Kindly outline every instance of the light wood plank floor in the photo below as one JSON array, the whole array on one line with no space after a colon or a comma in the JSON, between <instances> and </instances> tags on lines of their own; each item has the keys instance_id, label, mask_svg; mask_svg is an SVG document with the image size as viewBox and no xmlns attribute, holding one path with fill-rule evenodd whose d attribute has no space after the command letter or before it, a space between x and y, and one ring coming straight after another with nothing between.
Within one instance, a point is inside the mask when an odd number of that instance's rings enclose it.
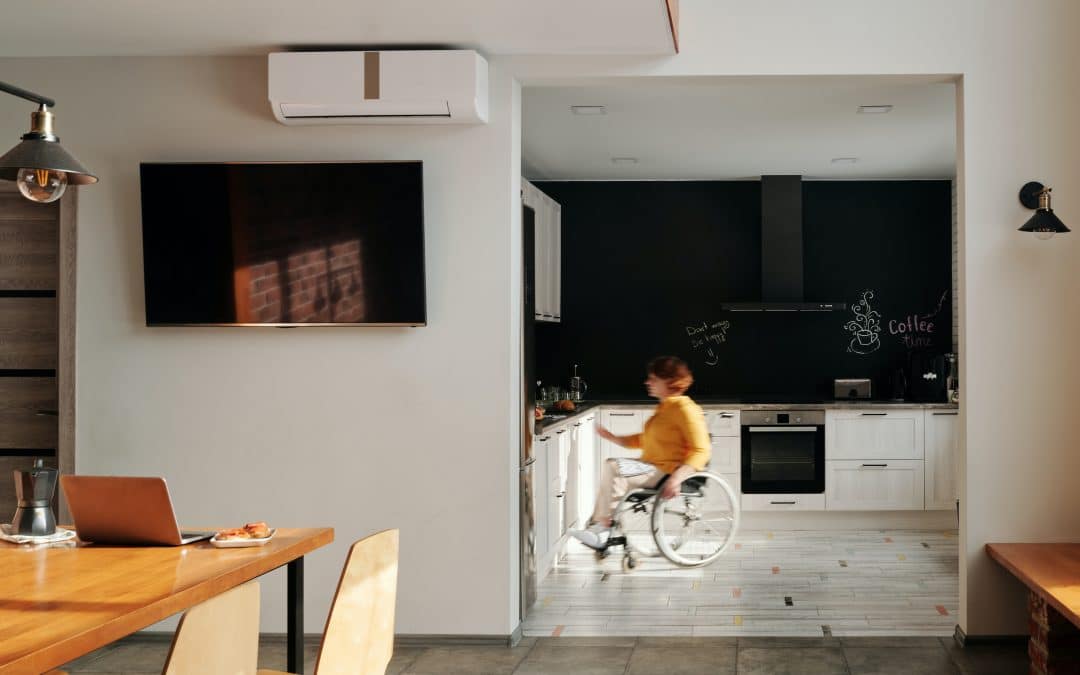
<instances>
[{"instance_id":1,"label":"light wood plank floor","mask_svg":"<svg viewBox=\"0 0 1080 675\"><path fill-rule=\"evenodd\" d=\"M607 559L598 563L591 550L572 540L562 561L538 587L538 599L522 625L525 636L887 636L952 636L958 617L958 540L956 531L892 530L804 531L741 531L734 546L718 562L701 569L679 569L662 558L642 560L636 569L626 574L621 569L621 549L614 549Z\"/></svg>"}]
</instances>

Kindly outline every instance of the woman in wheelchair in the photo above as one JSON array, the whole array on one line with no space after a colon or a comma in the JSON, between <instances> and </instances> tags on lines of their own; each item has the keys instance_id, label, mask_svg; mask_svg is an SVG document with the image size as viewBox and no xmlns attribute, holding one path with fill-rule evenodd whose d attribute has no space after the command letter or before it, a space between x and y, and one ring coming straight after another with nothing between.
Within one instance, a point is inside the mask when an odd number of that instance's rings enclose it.
<instances>
[{"instance_id":1,"label":"woman in wheelchair","mask_svg":"<svg viewBox=\"0 0 1080 675\"><path fill-rule=\"evenodd\" d=\"M635 567L639 558L659 555L682 567L701 567L717 560L733 542L740 520L739 501L730 485L720 476L706 470L711 454L710 438L702 409L684 394L694 379L683 360L671 356L654 359L648 366L646 384L649 395L658 399L660 404L640 435L616 436L603 427L597 432L604 438L627 448L642 448L640 459L620 458L605 460L593 515L586 529L570 533L595 551L599 559L606 557L612 547L623 546L623 568L626 572Z\"/></svg>"}]
</instances>

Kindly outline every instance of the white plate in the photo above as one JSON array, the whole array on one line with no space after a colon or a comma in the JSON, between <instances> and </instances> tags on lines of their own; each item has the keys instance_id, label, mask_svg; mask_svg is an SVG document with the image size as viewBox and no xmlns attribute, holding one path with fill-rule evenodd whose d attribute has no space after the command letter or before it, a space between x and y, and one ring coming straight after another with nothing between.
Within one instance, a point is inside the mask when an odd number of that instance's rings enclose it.
<instances>
[{"instance_id":1,"label":"white plate","mask_svg":"<svg viewBox=\"0 0 1080 675\"><path fill-rule=\"evenodd\" d=\"M273 538L276 533L276 528L270 528L268 537L253 539L254 538L242 539L233 539L219 540L216 535L209 540L210 544L218 548L239 548L263 546Z\"/></svg>"},{"instance_id":2,"label":"white plate","mask_svg":"<svg viewBox=\"0 0 1080 675\"><path fill-rule=\"evenodd\" d=\"M57 527L55 533L51 535L38 535L40 536L11 534L11 528L10 524L2 524L0 527L0 540L7 541L18 544L41 544L62 542L74 539L76 535L75 531Z\"/></svg>"}]
</instances>

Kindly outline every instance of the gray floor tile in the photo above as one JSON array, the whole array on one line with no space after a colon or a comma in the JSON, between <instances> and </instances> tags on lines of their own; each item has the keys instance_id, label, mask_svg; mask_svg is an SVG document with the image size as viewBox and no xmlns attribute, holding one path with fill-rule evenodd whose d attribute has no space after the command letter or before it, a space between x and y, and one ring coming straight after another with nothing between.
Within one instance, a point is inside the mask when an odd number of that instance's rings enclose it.
<instances>
[{"instance_id":1,"label":"gray floor tile","mask_svg":"<svg viewBox=\"0 0 1080 675\"><path fill-rule=\"evenodd\" d=\"M532 647L514 648L491 646L476 647L474 646L428 648L422 651L411 664L402 671L406 675L510 675Z\"/></svg>"},{"instance_id":2,"label":"gray floor tile","mask_svg":"<svg viewBox=\"0 0 1080 675\"><path fill-rule=\"evenodd\" d=\"M386 671L386 675L399 675L415 662L424 649L419 647L395 647L391 660Z\"/></svg>"},{"instance_id":3,"label":"gray floor tile","mask_svg":"<svg viewBox=\"0 0 1080 675\"><path fill-rule=\"evenodd\" d=\"M808 637L740 636L738 640L739 649L748 648L775 649L841 647L840 638Z\"/></svg>"},{"instance_id":4,"label":"gray floor tile","mask_svg":"<svg viewBox=\"0 0 1080 675\"><path fill-rule=\"evenodd\" d=\"M879 649L894 648L917 648L932 651L939 649L944 650L939 638L916 636L884 636L845 636L840 638L841 646L845 648L875 648Z\"/></svg>"},{"instance_id":5,"label":"gray floor tile","mask_svg":"<svg viewBox=\"0 0 1080 675\"><path fill-rule=\"evenodd\" d=\"M634 650L629 662L628 675L702 675L706 674L725 675L734 675L736 671L736 647L646 647L638 646Z\"/></svg>"},{"instance_id":6,"label":"gray floor tile","mask_svg":"<svg viewBox=\"0 0 1080 675\"><path fill-rule=\"evenodd\" d=\"M798 647L778 649L752 648L739 647L737 659L737 666L739 675L848 675L848 670L840 647L822 648L802 648Z\"/></svg>"},{"instance_id":7,"label":"gray floor tile","mask_svg":"<svg viewBox=\"0 0 1080 675\"><path fill-rule=\"evenodd\" d=\"M960 647L950 638L940 640L952 660L958 666L961 673L975 675L1009 675L1024 674L1028 672L1029 665L1026 642L1009 645L975 646Z\"/></svg>"},{"instance_id":8,"label":"gray floor tile","mask_svg":"<svg viewBox=\"0 0 1080 675\"><path fill-rule=\"evenodd\" d=\"M543 648L538 644L515 671L515 675L562 675L568 673L579 675L624 675L633 647L567 647L561 648L556 645Z\"/></svg>"},{"instance_id":9,"label":"gray floor tile","mask_svg":"<svg viewBox=\"0 0 1080 675\"><path fill-rule=\"evenodd\" d=\"M851 675L955 675L960 672L944 649L926 648L887 648L845 647L843 650Z\"/></svg>"},{"instance_id":10,"label":"gray floor tile","mask_svg":"<svg viewBox=\"0 0 1080 675\"><path fill-rule=\"evenodd\" d=\"M140 638L126 638L105 649L98 651L96 657L84 662L80 660L76 667L64 667L71 672L90 673L151 672L161 673L172 642L155 638Z\"/></svg>"},{"instance_id":11,"label":"gray floor tile","mask_svg":"<svg viewBox=\"0 0 1080 675\"><path fill-rule=\"evenodd\" d=\"M287 662L287 646L284 640L278 639L260 641L258 667L261 668L285 671ZM304 651L304 667L305 675L309 675L314 672L314 667L318 654L318 644L306 644Z\"/></svg>"}]
</instances>

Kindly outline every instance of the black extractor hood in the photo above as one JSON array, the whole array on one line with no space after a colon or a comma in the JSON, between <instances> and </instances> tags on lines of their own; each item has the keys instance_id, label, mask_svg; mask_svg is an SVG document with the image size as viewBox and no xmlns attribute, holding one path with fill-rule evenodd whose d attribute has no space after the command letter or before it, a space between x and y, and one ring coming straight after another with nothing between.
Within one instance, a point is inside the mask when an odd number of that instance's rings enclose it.
<instances>
[{"instance_id":1,"label":"black extractor hood","mask_svg":"<svg viewBox=\"0 0 1080 675\"><path fill-rule=\"evenodd\" d=\"M761 228L761 252L762 296L760 301L723 303L720 309L730 311L815 312L845 310L847 303L815 301L807 301L804 297L802 205L802 177L798 175L761 176L762 221Z\"/></svg>"}]
</instances>

